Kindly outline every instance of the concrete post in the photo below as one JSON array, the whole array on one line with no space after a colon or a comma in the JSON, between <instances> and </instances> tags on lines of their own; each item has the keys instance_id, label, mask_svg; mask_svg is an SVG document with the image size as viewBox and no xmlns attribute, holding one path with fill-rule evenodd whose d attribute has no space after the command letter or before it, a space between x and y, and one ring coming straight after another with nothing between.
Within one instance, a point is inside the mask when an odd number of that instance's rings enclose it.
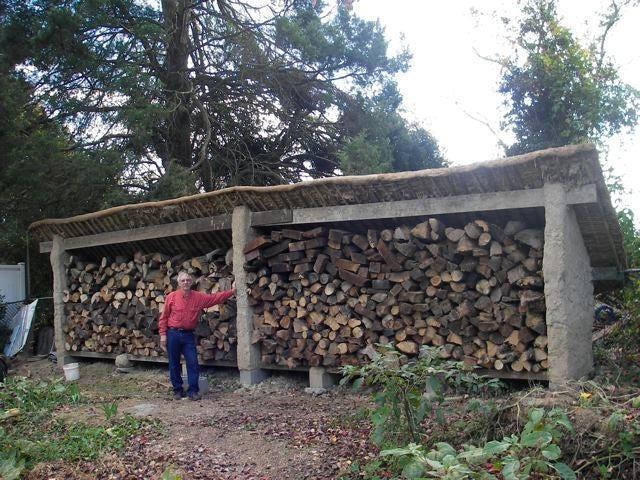
<instances>
[{"instance_id":1,"label":"concrete post","mask_svg":"<svg viewBox=\"0 0 640 480\"><path fill-rule=\"evenodd\" d=\"M311 389L329 389L336 384L334 376L326 371L325 367L310 367L309 372L309 383Z\"/></svg>"},{"instance_id":2,"label":"concrete post","mask_svg":"<svg viewBox=\"0 0 640 480\"><path fill-rule=\"evenodd\" d=\"M590 262L573 208L567 204L565 187L561 184L544 184L545 204L545 220L543 273L545 282L546 318L547 325L549 364L549 385L551 389L561 387L566 381L580 378L589 374L593 368L592 344L591 340L594 310L592 276Z\"/></svg>"},{"instance_id":3,"label":"concrete post","mask_svg":"<svg viewBox=\"0 0 640 480\"><path fill-rule=\"evenodd\" d=\"M54 316L54 329L57 363L61 367L66 363L69 357L65 347L65 337L63 329L66 318L64 309L63 292L68 286L65 264L68 259L68 255L64 248L64 239L58 235L54 235L52 249L50 255L50 261L52 266L53 276L53 294Z\"/></svg>"},{"instance_id":4,"label":"concrete post","mask_svg":"<svg viewBox=\"0 0 640 480\"><path fill-rule=\"evenodd\" d=\"M246 273L244 267L244 249L248 242L255 238L255 234L251 226L251 212L246 206L239 206L234 208L232 219L233 268L237 292L237 310L236 323L238 340L237 347L237 361L240 374L240 381L242 385L250 385L258 383L268 377L269 372L260 368L260 350L258 345L251 345L253 314L252 308L248 303L248 297L246 289Z\"/></svg>"}]
</instances>

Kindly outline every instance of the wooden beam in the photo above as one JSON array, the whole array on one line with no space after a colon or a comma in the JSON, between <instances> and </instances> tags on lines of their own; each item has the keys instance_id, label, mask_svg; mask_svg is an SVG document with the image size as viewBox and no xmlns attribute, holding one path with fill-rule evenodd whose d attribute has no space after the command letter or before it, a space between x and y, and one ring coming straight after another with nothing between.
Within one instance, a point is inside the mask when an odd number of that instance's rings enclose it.
<instances>
[{"instance_id":1,"label":"wooden beam","mask_svg":"<svg viewBox=\"0 0 640 480\"><path fill-rule=\"evenodd\" d=\"M508 191L410 200L335 206L299 209L294 209L291 224L316 223L391 218L400 218L410 216L435 215L524 208L544 207L544 194L543 189L524 190ZM595 185L589 184L567 192L568 204L597 203L597 191Z\"/></svg>"},{"instance_id":2,"label":"wooden beam","mask_svg":"<svg viewBox=\"0 0 640 480\"><path fill-rule=\"evenodd\" d=\"M524 371L520 372L508 371L503 370L501 371L489 369L478 369L473 371L478 375L493 378L513 380L547 381L548 381L548 372L545 371L536 373Z\"/></svg>"},{"instance_id":3,"label":"wooden beam","mask_svg":"<svg viewBox=\"0 0 640 480\"><path fill-rule=\"evenodd\" d=\"M216 216L194 219L178 222L103 233L79 237L67 238L63 240L65 250L83 248L145 240L219 230L227 230L231 228L231 215L220 215ZM52 242L40 242L40 253L51 252Z\"/></svg>"},{"instance_id":4,"label":"wooden beam","mask_svg":"<svg viewBox=\"0 0 640 480\"><path fill-rule=\"evenodd\" d=\"M66 351L65 355L75 358L113 359L117 358L117 354L111 353L105 353L85 351ZM167 357L162 356L154 357L136 356L129 354L128 355L129 360L136 362L167 363L168 363ZM236 368L236 363L225 361L205 360L199 360L199 365L230 367Z\"/></svg>"},{"instance_id":5,"label":"wooden beam","mask_svg":"<svg viewBox=\"0 0 640 480\"><path fill-rule=\"evenodd\" d=\"M256 212L251 212L251 226L261 226L276 225L286 223L290 223L292 220L292 210L287 209L285 210L276 210Z\"/></svg>"},{"instance_id":6,"label":"wooden beam","mask_svg":"<svg viewBox=\"0 0 640 480\"><path fill-rule=\"evenodd\" d=\"M419 216L537 207L544 207L543 189L522 190L409 200L309 208L252 212L251 217L251 226L257 226L292 224L319 223ZM231 214L139 228L64 239L65 250L167 237L216 230L231 229ZM566 192L569 205L597 202L597 191L595 185L591 184ZM40 242L40 253L51 252L52 242Z\"/></svg>"}]
</instances>

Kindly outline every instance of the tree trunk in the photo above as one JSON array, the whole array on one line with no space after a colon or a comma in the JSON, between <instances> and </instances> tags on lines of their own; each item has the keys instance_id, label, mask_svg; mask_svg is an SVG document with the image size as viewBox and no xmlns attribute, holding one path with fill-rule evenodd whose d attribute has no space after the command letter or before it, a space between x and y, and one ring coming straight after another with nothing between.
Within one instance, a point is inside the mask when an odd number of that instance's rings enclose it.
<instances>
[{"instance_id":1,"label":"tree trunk","mask_svg":"<svg viewBox=\"0 0 640 480\"><path fill-rule=\"evenodd\" d=\"M193 164L191 141L191 127L192 85L188 77L189 43L189 28L192 12L191 2L184 0L162 0L162 9L167 37L165 68L165 72L162 80L166 97L166 109L169 113L164 126L164 146L162 159L166 170L173 161L185 168L190 168Z\"/></svg>"}]
</instances>

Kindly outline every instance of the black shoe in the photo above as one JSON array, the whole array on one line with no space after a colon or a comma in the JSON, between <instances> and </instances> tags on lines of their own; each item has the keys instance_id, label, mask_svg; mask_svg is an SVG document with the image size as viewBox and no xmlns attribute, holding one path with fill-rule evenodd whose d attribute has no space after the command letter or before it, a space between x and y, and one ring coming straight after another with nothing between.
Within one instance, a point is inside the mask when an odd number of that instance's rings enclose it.
<instances>
[{"instance_id":1,"label":"black shoe","mask_svg":"<svg viewBox=\"0 0 640 480\"><path fill-rule=\"evenodd\" d=\"M186 393L184 391L180 391L178 392L174 392L173 395L173 400L180 400L186 397Z\"/></svg>"},{"instance_id":2,"label":"black shoe","mask_svg":"<svg viewBox=\"0 0 640 480\"><path fill-rule=\"evenodd\" d=\"M199 393L193 393L189 394L189 400L193 401L197 401L201 399L201 394Z\"/></svg>"}]
</instances>

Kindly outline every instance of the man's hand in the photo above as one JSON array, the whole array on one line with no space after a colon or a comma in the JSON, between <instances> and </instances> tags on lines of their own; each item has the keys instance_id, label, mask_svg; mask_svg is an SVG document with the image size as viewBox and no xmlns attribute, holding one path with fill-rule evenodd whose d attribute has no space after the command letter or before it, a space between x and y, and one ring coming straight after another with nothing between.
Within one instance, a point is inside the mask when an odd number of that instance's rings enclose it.
<instances>
[{"instance_id":1,"label":"man's hand","mask_svg":"<svg viewBox=\"0 0 640 480\"><path fill-rule=\"evenodd\" d=\"M167 340L166 335L161 335L160 338L160 346L165 352L166 350L167 344Z\"/></svg>"}]
</instances>

